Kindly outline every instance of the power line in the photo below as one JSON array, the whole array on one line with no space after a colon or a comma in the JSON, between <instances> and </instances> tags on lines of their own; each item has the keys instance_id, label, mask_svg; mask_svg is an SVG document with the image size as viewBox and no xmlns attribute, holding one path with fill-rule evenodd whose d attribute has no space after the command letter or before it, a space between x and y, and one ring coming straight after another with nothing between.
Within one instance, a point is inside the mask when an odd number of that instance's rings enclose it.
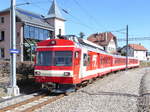
<instances>
[{"instance_id":1,"label":"power line","mask_svg":"<svg viewBox=\"0 0 150 112\"><path fill-rule=\"evenodd\" d=\"M33 5L34 7L36 7L36 8L40 8L41 10L46 11L48 10L40 6L40 5L37 5L42 3L47 3L47 2L50 2L49 0L42 0L42 1L31 2L30 0L23 0L23 1L28 3L28 5ZM28 1L28 2L27 1Z\"/></svg>"},{"instance_id":2,"label":"power line","mask_svg":"<svg viewBox=\"0 0 150 112\"><path fill-rule=\"evenodd\" d=\"M97 25L96 26L100 23L97 21L96 20L91 14L90 16L89 12L76 0L72 0L77 4L75 5L79 5L78 6L82 11L83 12L90 18L90 21L92 18L93 22ZM105 30L104 32L114 32L122 34L126 34L126 32L121 32L127 30L124 28L119 30L109 31ZM100 26L102 26L101 24ZM104 27L104 26L103 25L103 27Z\"/></svg>"},{"instance_id":3,"label":"power line","mask_svg":"<svg viewBox=\"0 0 150 112\"><path fill-rule=\"evenodd\" d=\"M88 25L84 23L78 18L70 13L70 12L65 9L60 7L64 13L70 16L75 20L78 22L73 21L75 22L74 23L81 25L89 29L90 30L94 31L94 33L96 29L96 31L98 30L94 27L91 27L91 25ZM39 8L44 11L46 11L48 10L44 8L38 5L38 4L43 3L45 2L41 1L32 2L28 0L28 3L27 0L22 0L27 3L29 4L27 5L33 5L38 8ZM119 29L121 30L109 31L106 32L114 32L118 33L125 34L125 32L121 32L126 29ZM94 17L88 14L87 10L84 8L83 9L83 10L89 17L94 19ZM77 0L74 0L76 4L79 4L77 5L81 8L82 7ZM51 1L53 0L45 0L46 4L48 2L46 1L50 2L49 1L53 2ZM94 22L97 24L97 23L95 20Z\"/></svg>"},{"instance_id":4,"label":"power line","mask_svg":"<svg viewBox=\"0 0 150 112\"><path fill-rule=\"evenodd\" d=\"M150 37L131 37L133 38L129 38L128 41L141 41L150 40ZM116 40L120 41L126 41L126 39L124 38L121 38Z\"/></svg>"},{"instance_id":5,"label":"power line","mask_svg":"<svg viewBox=\"0 0 150 112\"><path fill-rule=\"evenodd\" d=\"M22 0L25 2L29 1L27 2L30 4L47 4L45 3L50 2L50 0L43 0L34 2L27 0Z\"/></svg>"},{"instance_id":6,"label":"power line","mask_svg":"<svg viewBox=\"0 0 150 112\"><path fill-rule=\"evenodd\" d=\"M88 10L87 12L87 9L82 6L77 0L73 0L76 5L78 5L78 6L81 10L81 11L87 15L89 18L91 22L92 19L93 23L96 23L94 24L98 27L96 28L100 28L96 25L102 26L103 25L98 24L100 23L95 19L95 17L90 14ZM104 24L103 26L104 27Z\"/></svg>"},{"instance_id":7,"label":"power line","mask_svg":"<svg viewBox=\"0 0 150 112\"><path fill-rule=\"evenodd\" d=\"M95 31L97 29L94 28L90 26L83 23L83 21L82 23L80 19L76 17L69 13L69 11L65 10L67 9L61 8L63 12L67 14L68 15L69 15L73 18L79 22L81 23L77 23L75 24L79 24L83 26L88 28L88 29L92 30L95 32ZM120 32L125 30L126 29L118 29L120 30L108 31L106 32L115 32L119 33L126 34L126 32ZM94 30L92 29L95 29L95 30Z\"/></svg>"},{"instance_id":8,"label":"power line","mask_svg":"<svg viewBox=\"0 0 150 112\"><path fill-rule=\"evenodd\" d=\"M109 31L105 31L108 32L114 32L122 34L126 34L125 30L126 32L126 29L124 28L122 29ZM123 33L123 31L124 31L124 32Z\"/></svg>"},{"instance_id":9,"label":"power line","mask_svg":"<svg viewBox=\"0 0 150 112\"><path fill-rule=\"evenodd\" d=\"M80 19L71 14L66 10L62 8L61 8L63 12L71 16L74 20L79 21L77 22L73 22L75 23L83 26L89 29L89 30L93 30L94 31L93 29L96 29L86 24L83 23L83 21L82 23ZM28 0L28 2L25 0L22 1L29 3L27 4L30 5L34 5L36 7L41 9L42 10L47 11L47 9L45 9L37 4L41 3L41 1L33 2L32 2ZM45 0L47 1L49 0ZM72 19L72 21L73 21L73 20Z\"/></svg>"},{"instance_id":10,"label":"power line","mask_svg":"<svg viewBox=\"0 0 150 112\"><path fill-rule=\"evenodd\" d=\"M46 11L48 10L42 7L37 4L33 4L34 6L41 9L45 11Z\"/></svg>"},{"instance_id":11,"label":"power line","mask_svg":"<svg viewBox=\"0 0 150 112\"><path fill-rule=\"evenodd\" d=\"M81 25L88 28L89 29L95 31L92 29L96 29L88 25L83 23L80 19L71 14L70 13L70 12L63 8L61 8L63 12L72 17L73 19L78 21L80 25Z\"/></svg>"}]
</instances>

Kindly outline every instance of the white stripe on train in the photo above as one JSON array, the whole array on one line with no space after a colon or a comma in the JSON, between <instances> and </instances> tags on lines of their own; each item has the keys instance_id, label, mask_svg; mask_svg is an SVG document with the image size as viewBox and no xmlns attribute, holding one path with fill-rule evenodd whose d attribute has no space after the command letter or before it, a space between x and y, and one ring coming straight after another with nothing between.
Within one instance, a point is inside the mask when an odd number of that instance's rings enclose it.
<instances>
[{"instance_id":1,"label":"white stripe on train","mask_svg":"<svg viewBox=\"0 0 150 112\"><path fill-rule=\"evenodd\" d=\"M121 65L123 66L119 66L109 67L97 69L96 70L84 71L86 72L78 77L81 78L82 78L92 75L99 73L105 72L117 69L121 68L119 69L127 67L125 66L127 65ZM138 66L138 64L130 64L132 65L128 65L128 67L131 67Z\"/></svg>"},{"instance_id":2,"label":"white stripe on train","mask_svg":"<svg viewBox=\"0 0 150 112\"><path fill-rule=\"evenodd\" d=\"M73 71L71 70L66 71L68 70L35 70L35 72L39 72L42 74L39 76L45 76L58 77L73 77ZM65 71L66 72L69 72L71 74L68 76L64 76ZM34 76L38 76L40 75L36 75Z\"/></svg>"},{"instance_id":3,"label":"white stripe on train","mask_svg":"<svg viewBox=\"0 0 150 112\"><path fill-rule=\"evenodd\" d=\"M35 70L35 72L39 72L42 74L38 76L42 76L57 77L73 77L73 71L69 70L68 71L66 70ZM85 73L84 74L80 74L79 77L80 78L82 78L92 75L99 73L105 72L117 69L125 68L126 66L127 65L123 65L121 66L116 66L112 67L102 68L94 70L85 71ZM70 76L64 76L65 71L66 72L70 72ZM130 65L127 66L130 67L138 66L138 64L132 64Z\"/></svg>"},{"instance_id":4,"label":"white stripe on train","mask_svg":"<svg viewBox=\"0 0 150 112\"><path fill-rule=\"evenodd\" d=\"M65 47L76 47L73 45L69 45L71 46L37 46L37 48L55 48L60 47L58 48Z\"/></svg>"}]
</instances>

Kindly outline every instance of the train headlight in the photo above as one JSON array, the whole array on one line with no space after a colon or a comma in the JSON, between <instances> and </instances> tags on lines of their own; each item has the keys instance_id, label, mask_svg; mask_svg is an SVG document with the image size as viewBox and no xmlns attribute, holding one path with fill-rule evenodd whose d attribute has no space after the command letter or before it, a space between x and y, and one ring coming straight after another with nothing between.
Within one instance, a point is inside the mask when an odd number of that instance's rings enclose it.
<instances>
[{"instance_id":1,"label":"train headlight","mask_svg":"<svg viewBox=\"0 0 150 112\"><path fill-rule=\"evenodd\" d=\"M64 72L64 76L70 76L70 72Z\"/></svg>"},{"instance_id":2,"label":"train headlight","mask_svg":"<svg viewBox=\"0 0 150 112\"><path fill-rule=\"evenodd\" d=\"M56 41L54 40L53 40L49 43L52 45L56 45Z\"/></svg>"},{"instance_id":3,"label":"train headlight","mask_svg":"<svg viewBox=\"0 0 150 112\"><path fill-rule=\"evenodd\" d=\"M41 75L41 72L39 71L34 72L35 75Z\"/></svg>"}]
</instances>

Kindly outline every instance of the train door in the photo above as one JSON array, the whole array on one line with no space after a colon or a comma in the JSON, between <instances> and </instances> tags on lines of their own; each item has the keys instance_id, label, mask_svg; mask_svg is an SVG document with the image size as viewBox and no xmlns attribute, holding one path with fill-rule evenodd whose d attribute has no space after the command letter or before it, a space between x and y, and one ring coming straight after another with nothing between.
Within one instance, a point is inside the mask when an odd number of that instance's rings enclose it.
<instances>
[{"instance_id":1,"label":"train door","mask_svg":"<svg viewBox=\"0 0 150 112\"><path fill-rule=\"evenodd\" d=\"M82 50L81 60L80 67L80 74L79 78L82 79L87 76L87 68L88 60L88 56L87 51ZM81 81L82 81L82 80L81 79Z\"/></svg>"},{"instance_id":2,"label":"train door","mask_svg":"<svg viewBox=\"0 0 150 112\"><path fill-rule=\"evenodd\" d=\"M74 60L73 58L74 62L73 66L74 76L75 82L78 83L79 79L80 69L80 65L81 55L81 51L75 51L74 54Z\"/></svg>"}]
</instances>

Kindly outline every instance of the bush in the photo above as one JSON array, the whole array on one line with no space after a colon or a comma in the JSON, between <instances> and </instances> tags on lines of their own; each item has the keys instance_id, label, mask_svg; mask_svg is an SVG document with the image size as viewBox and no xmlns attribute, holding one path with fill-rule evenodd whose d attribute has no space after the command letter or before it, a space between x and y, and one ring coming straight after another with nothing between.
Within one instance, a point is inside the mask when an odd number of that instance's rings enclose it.
<instances>
[{"instance_id":1,"label":"bush","mask_svg":"<svg viewBox=\"0 0 150 112\"><path fill-rule=\"evenodd\" d=\"M9 62L5 61L0 61L0 75L1 77L5 77L9 75L8 74L10 73L10 68L9 64L10 66Z\"/></svg>"},{"instance_id":2,"label":"bush","mask_svg":"<svg viewBox=\"0 0 150 112\"><path fill-rule=\"evenodd\" d=\"M25 61L27 62L17 62L16 68L17 66L16 71L16 73L19 74L21 74L23 77L28 78L29 75L33 75L34 73L34 64L35 63L31 62ZM4 77L5 76L9 76L10 72L10 62L8 61L0 61L0 69L1 67L0 72L0 76Z\"/></svg>"},{"instance_id":3,"label":"bush","mask_svg":"<svg viewBox=\"0 0 150 112\"><path fill-rule=\"evenodd\" d=\"M24 78L25 77L26 79L30 78L27 76L32 75L34 75L34 66L33 62L29 62L27 61L25 62L21 62L17 63L17 74L22 74Z\"/></svg>"}]
</instances>

